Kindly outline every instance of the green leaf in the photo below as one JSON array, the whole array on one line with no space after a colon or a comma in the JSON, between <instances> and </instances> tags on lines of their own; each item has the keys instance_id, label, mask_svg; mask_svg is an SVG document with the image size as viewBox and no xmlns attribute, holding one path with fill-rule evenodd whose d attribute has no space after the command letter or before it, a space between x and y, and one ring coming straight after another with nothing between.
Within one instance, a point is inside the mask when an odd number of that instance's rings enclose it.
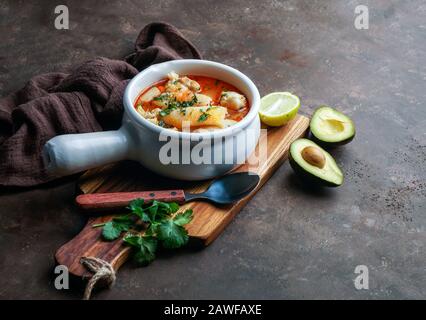
<instances>
[{"instance_id":1,"label":"green leaf","mask_svg":"<svg viewBox=\"0 0 426 320\"><path fill-rule=\"evenodd\" d=\"M139 239L142 237L140 235L128 234L127 235L123 237L123 241L127 244L131 246L138 247L139 247L140 243Z\"/></svg>"},{"instance_id":2,"label":"green leaf","mask_svg":"<svg viewBox=\"0 0 426 320\"><path fill-rule=\"evenodd\" d=\"M158 206L160 210L160 212L163 216L171 214L174 207L175 206L171 206L171 203L162 202L158 202Z\"/></svg>"},{"instance_id":3,"label":"green leaf","mask_svg":"<svg viewBox=\"0 0 426 320\"><path fill-rule=\"evenodd\" d=\"M152 221L152 217L148 214L147 210L142 208L139 208L132 213L136 214L143 222L148 223L150 223Z\"/></svg>"},{"instance_id":4,"label":"green leaf","mask_svg":"<svg viewBox=\"0 0 426 320\"><path fill-rule=\"evenodd\" d=\"M159 224L158 222L153 222L155 223L151 223L147 229L146 228L145 235L149 236L153 236L157 233L157 229Z\"/></svg>"},{"instance_id":5,"label":"green leaf","mask_svg":"<svg viewBox=\"0 0 426 320\"><path fill-rule=\"evenodd\" d=\"M158 203L155 199L152 204L145 210L148 212L150 221L152 222L155 221L157 213L159 208L158 205Z\"/></svg>"},{"instance_id":6,"label":"green leaf","mask_svg":"<svg viewBox=\"0 0 426 320\"><path fill-rule=\"evenodd\" d=\"M150 253L145 251L139 250L134 253L133 258L136 263L137 264L141 266L145 266L152 262L155 258L155 254Z\"/></svg>"},{"instance_id":7,"label":"green leaf","mask_svg":"<svg viewBox=\"0 0 426 320\"><path fill-rule=\"evenodd\" d=\"M178 248L186 244L189 238L187 232L184 227L177 225L172 219L168 219L161 222L157 229L157 238L162 241L162 245L166 248Z\"/></svg>"},{"instance_id":8,"label":"green leaf","mask_svg":"<svg viewBox=\"0 0 426 320\"><path fill-rule=\"evenodd\" d=\"M113 221L110 221L105 224L102 231L102 235L104 239L111 241L117 239L120 235L122 231L119 227L118 229L117 227Z\"/></svg>"},{"instance_id":9,"label":"green leaf","mask_svg":"<svg viewBox=\"0 0 426 320\"><path fill-rule=\"evenodd\" d=\"M140 198L139 198L137 199L136 199L131 202L130 203L128 208L133 211L137 210L143 207L144 203L144 199Z\"/></svg>"},{"instance_id":10,"label":"green leaf","mask_svg":"<svg viewBox=\"0 0 426 320\"><path fill-rule=\"evenodd\" d=\"M123 231L128 231L133 224L134 223L127 214L123 216L119 216L114 218L103 226L102 235L105 239L110 241L116 239L120 236Z\"/></svg>"},{"instance_id":11,"label":"green leaf","mask_svg":"<svg viewBox=\"0 0 426 320\"><path fill-rule=\"evenodd\" d=\"M159 112L160 116L164 117L168 115L174 110L176 109L176 106L172 105L170 106L166 107L168 108L163 109Z\"/></svg>"},{"instance_id":12,"label":"green leaf","mask_svg":"<svg viewBox=\"0 0 426 320\"><path fill-rule=\"evenodd\" d=\"M123 220L116 220L116 218L113 219L113 224L115 227L116 228L122 231L127 231L131 228L134 223L131 219Z\"/></svg>"},{"instance_id":13,"label":"green leaf","mask_svg":"<svg viewBox=\"0 0 426 320\"><path fill-rule=\"evenodd\" d=\"M178 204L174 202L170 202L169 204L171 212L172 213L174 213L178 211L179 210L179 206Z\"/></svg>"},{"instance_id":14,"label":"green leaf","mask_svg":"<svg viewBox=\"0 0 426 320\"><path fill-rule=\"evenodd\" d=\"M197 121L199 122L203 122L206 121L209 116L209 114L204 112L205 113L202 113L199 117Z\"/></svg>"},{"instance_id":15,"label":"green leaf","mask_svg":"<svg viewBox=\"0 0 426 320\"><path fill-rule=\"evenodd\" d=\"M192 209L188 209L181 213L177 214L173 219L174 223L180 226L182 226L188 223L192 220L193 216L192 217L193 212Z\"/></svg>"},{"instance_id":16,"label":"green leaf","mask_svg":"<svg viewBox=\"0 0 426 320\"><path fill-rule=\"evenodd\" d=\"M130 204L128 208L133 211L132 212L132 213L139 217L143 222L147 223L151 222L151 217L147 214L146 209L147 204L145 203L143 199L134 199Z\"/></svg>"},{"instance_id":17,"label":"green leaf","mask_svg":"<svg viewBox=\"0 0 426 320\"><path fill-rule=\"evenodd\" d=\"M127 214L123 215L117 216L113 218L113 221L120 223L127 224L132 224L133 222L130 214Z\"/></svg>"},{"instance_id":18,"label":"green leaf","mask_svg":"<svg viewBox=\"0 0 426 320\"><path fill-rule=\"evenodd\" d=\"M155 254L157 247L157 241L154 237L143 235L145 236L137 235L128 235L123 238L124 242L131 246L135 248L134 260L135 260L137 264L141 265L145 265L149 263L155 259Z\"/></svg>"},{"instance_id":19,"label":"green leaf","mask_svg":"<svg viewBox=\"0 0 426 320\"><path fill-rule=\"evenodd\" d=\"M153 207L149 209L151 216L151 222L160 222L166 218L172 213L176 211L179 207L176 208L176 204L174 203L168 203L164 202L154 201L152 207L153 205Z\"/></svg>"}]
</instances>

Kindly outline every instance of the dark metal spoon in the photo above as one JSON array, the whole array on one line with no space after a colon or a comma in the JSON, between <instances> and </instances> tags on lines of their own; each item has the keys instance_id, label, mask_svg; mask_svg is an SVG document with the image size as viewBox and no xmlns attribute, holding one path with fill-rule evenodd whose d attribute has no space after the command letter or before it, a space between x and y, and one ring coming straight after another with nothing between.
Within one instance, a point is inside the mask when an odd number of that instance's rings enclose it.
<instances>
[{"instance_id":1,"label":"dark metal spoon","mask_svg":"<svg viewBox=\"0 0 426 320\"><path fill-rule=\"evenodd\" d=\"M83 209L97 210L121 208L127 206L133 200L141 198L148 202L155 200L160 201L184 203L189 201L198 200L203 200L212 202L218 204L228 204L233 203L243 198L256 188L260 179L257 174L248 172L239 172L223 176L213 181L206 191L199 193L189 193L182 190L171 190L153 191L131 192L99 193L79 195L76 199L76 203Z\"/></svg>"},{"instance_id":2,"label":"dark metal spoon","mask_svg":"<svg viewBox=\"0 0 426 320\"><path fill-rule=\"evenodd\" d=\"M257 185L259 181L259 176L256 174L248 172L241 172L237 173L226 175L213 181L206 191L202 193L193 194L185 192L185 201L198 200L202 199L214 202L220 204L229 204L237 201L249 194Z\"/></svg>"}]
</instances>

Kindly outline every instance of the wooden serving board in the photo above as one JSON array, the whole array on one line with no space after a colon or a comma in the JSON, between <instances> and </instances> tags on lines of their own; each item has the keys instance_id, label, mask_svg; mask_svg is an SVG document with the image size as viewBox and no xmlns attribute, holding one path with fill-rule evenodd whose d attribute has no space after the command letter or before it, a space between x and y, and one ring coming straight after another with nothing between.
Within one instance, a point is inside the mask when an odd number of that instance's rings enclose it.
<instances>
[{"instance_id":1,"label":"wooden serving board","mask_svg":"<svg viewBox=\"0 0 426 320\"><path fill-rule=\"evenodd\" d=\"M262 186L279 166L287 159L290 144L296 139L304 135L309 125L309 118L300 115L283 127L269 128L267 132L267 161L258 166L254 170L246 164L239 167L234 171L255 171L260 177L259 185L246 197L235 204L219 207L209 203L196 201L185 204L182 208L193 208L194 218L186 227L192 241L197 240L204 245L210 244L224 229L249 200ZM186 182L173 180L158 176L135 162L127 161L91 170L82 175L79 181L79 188L84 193L131 191L183 189L194 193L204 191L211 182ZM103 241L101 237L101 228L93 228L92 225L110 220L113 215L91 217L87 224L79 234L69 242L62 246L56 253L55 257L58 263L67 266L72 275L86 278L92 275L80 263L80 257L85 256L93 256L109 262L116 270L129 258L130 248L124 245L121 239L111 242Z\"/></svg>"}]
</instances>

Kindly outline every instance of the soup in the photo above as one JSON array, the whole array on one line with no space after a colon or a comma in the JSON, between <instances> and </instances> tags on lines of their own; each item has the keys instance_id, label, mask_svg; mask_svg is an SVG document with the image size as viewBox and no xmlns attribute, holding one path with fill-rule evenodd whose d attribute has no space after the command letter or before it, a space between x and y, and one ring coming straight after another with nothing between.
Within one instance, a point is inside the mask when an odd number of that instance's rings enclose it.
<instances>
[{"instance_id":1,"label":"soup","mask_svg":"<svg viewBox=\"0 0 426 320\"><path fill-rule=\"evenodd\" d=\"M236 88L230 84L220 80L209 77L201 76L181 76L172 71L166 78L143 90L135 102L135 107L139 114L151 122L164 128L181 131L183 127L193 132L198 132L204 130L217 130L231 126L242 120L247 114L249 110L249 104L247 98Z\"/></svg>"}]
</instances>

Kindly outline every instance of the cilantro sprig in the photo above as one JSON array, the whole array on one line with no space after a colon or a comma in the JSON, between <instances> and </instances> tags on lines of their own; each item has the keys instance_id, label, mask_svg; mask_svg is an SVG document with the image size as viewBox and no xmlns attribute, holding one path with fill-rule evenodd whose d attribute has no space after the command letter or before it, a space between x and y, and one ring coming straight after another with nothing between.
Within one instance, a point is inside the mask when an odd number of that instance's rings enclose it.
<instances>
[{"instance_id":1,"label":"cilantro sprig","mask_svg":"<svg viewBox=\"0 0 426 320\"><path fill-rule=\"evenodd\" d=\"M210 115L208 112L213 109L216 108L210 105L205 111L202 111L202 112L198 119L198 122L203 122L207 120Z\"/></svg>"},{"instance_id":2,"label":"cilantro sprig","mask_svg":"<svg viewBox=\"0 0 426 320\"><path fill-rule=\"evenodd\" d=\"M210 115L206 112L202 112L197 121L199 122L203 122L207 120Z\"/></svg>"},{"instance_id":3,"label":"cilantro sprig","mask_svg":"<svg viewBox=\"0 0 426 320\"><path fill-rule=\"evenodd\" d=\"M188 242L189 236L184 226L192 220L192 209L188 209L182 212L178 213L179 205L173 202L169 203L158 201L154 201L151 203L145 203L143 199L136 199L130 203L129 207L130 213L116 217L107 223L93 225L93 227L102 227L102 236L105 240L110 241L117 239L125 232L123 241L134 249L134 260L141 265L147 265L155 259L157 249L160 244L163 248L174 249L184 246ZM142 235L141 231L145 231Z\"/></svg>"}]
</instances>

